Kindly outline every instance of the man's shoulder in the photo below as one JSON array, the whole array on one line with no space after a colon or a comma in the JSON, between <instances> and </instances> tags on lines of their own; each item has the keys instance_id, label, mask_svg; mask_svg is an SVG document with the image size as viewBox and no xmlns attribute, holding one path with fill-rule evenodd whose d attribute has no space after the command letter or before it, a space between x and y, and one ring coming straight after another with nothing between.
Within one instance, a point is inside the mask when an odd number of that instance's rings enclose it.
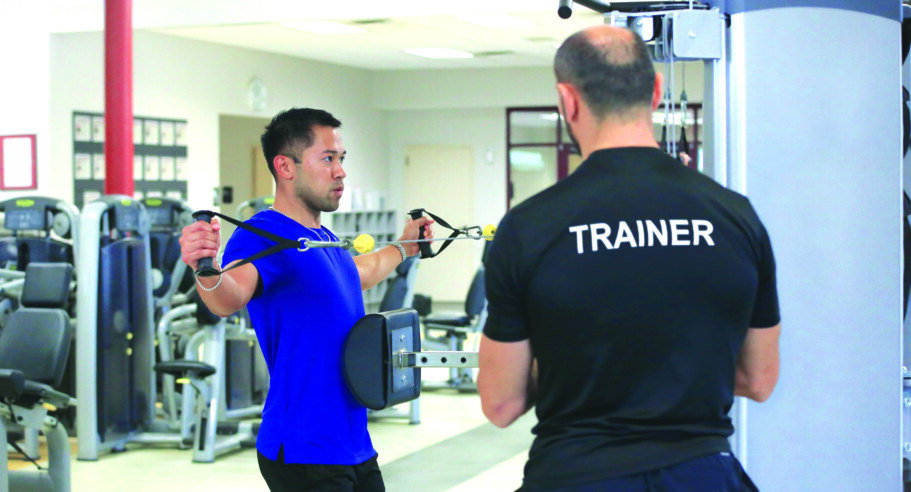
<instances>
[{"instance_id":1,"label":"man's shoulder","mask_svg":"<svg viewBox=\"0 0 911 492\"><path fill-rule=\"evenodd\" d=\"M237 226L230 236L226 245L226 249L230 248L267 243L272 244L272 241L254 231L249 230L243 227ZM258 213L243 221L245 225L284 237L287 235L283 234L285 227L269 213L264 211Z\"/></svg>"}]
</instances>

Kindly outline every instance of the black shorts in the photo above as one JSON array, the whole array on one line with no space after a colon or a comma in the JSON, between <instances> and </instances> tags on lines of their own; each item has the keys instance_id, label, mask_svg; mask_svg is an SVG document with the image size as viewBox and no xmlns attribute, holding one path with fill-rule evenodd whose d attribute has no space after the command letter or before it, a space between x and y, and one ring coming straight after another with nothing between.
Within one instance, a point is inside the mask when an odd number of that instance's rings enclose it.
<instances>
[{"instance_id":1,"label":"black shorts","mask_svg":"<svg viewBox=\"0 0 911 492\"><path fill-rule=\"evenodd\" d=\"M261 473L271 492L301 492L306 491L321 492L325 491L366 492L381 492L386 491L382 476L377 463L377 456L357 465L287 464L284 460L283 448L280 448L277 460L273 461L257 451L258 461Z\"/></svg>"}]
</instances>

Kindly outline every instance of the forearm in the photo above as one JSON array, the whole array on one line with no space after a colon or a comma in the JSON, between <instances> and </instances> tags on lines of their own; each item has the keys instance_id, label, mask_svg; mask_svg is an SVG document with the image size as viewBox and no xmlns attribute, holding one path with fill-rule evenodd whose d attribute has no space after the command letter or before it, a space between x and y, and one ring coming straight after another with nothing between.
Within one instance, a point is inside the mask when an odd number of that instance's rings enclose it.
<instances>
[{"instance_id":1,"label":"forearm","mask_svg":"<svg viewBox=\"0 0 911 492\"><path fill-rule=\"evenodd\" d=\"M738 397L745 397L751 399L755 401L756 399L754 394L750 388L749 384L744 381L742 381L740 376L738 375L735 379L734 395Z\"/></svg>"},{"instance_id":2,"label":"forearm","mask_svg":"<svg viewBox=\"0 0 911 492\"><path fill-rule=\"evenodd\" d=\"M490 422L501 428L509 425L534 406L537 386L537 363L532 357L528 340L508 343L496 342L482 335L479 358L478 388L483 412Z\"/></svg>"},{"instance_id":3,"label":"forearm","mask_svg":"<svg viewBox=\"0 0 911 492\"><path fill-rule=\"evenodd\" d=\"M534 407L537 390L537 383L536 374L530 373L525 388L511 397L499 398L484 398L482 392L482 411L491 423L501 428L507 427L524 414ZM485 372L481 371L478 375L478 388L488 386L489 380L482 376Z\"/></svg>"},{"instance_id":4,"label":"forearm","mask_svg":"<svg viewBox=\"0 0 911 492\"><path fill-rule=\"evenodd\" d=\"M388 245L372 253L356 256L354 260L359 273L362 291L373 287L390 275L393 270L402 262L402 257L398 248L392 245Z\"/></svg>"},{"instance_id":5,"label":"forearm","mask_svg":"<svg viewBox=\"0 0 911 492\"><path fill-rule=\"evenodd\" d=\"M205 277L197 277L196 288L201 298L211 312L219 316L226 317L242 309L249 301L259 281L258 273L251 263L224 273L219 276ZM220 270L216 263L215 267Z\"/></svg>"},{"instance_id":6,"label":"forearm","mask_svg":"<svg viewBox=\"0 0 911 492\"><path fill-rule=\"evenodd\" d=\"M531 369L529 374L528 383L526 390L525 407L525 412L532 408L535 404L538 386L538 366L537 359L533 359Z\"/></svg>"},{"instance_id":7,"label":"forearm","mask_svg":"<svg viewBox=\"0 0 911 492\"><path fill-rule=\"evenodd\" d=\"M228 274L222 274L221 283L217 284L218 278L219 277L204 277L198 278L196 288L199 295L210 311L221 317L226 317L243 308L244 304L242 301L236 281ZM202 287L209 289L213 288L216 284L219 286L211 291L204 290Z\"/></svg>"},{"instance_id":8,"label":"forearm","mask_svg":"<svg viewBox=\"0 0 911 492\"><path fill-rule=\"evenodd\" d=\"M735 378L734 395L748 398L757 402L764 402L769 398L774 388L777 377L777 370L773 376L771 369L762 378L753 377L739 366L735 373Z\"/></svg>"},{"instance_id":9,"label":"forearm","mask_svg":"<svg viewBox=\"0 0 911 492\"><path fill-rule=\"evenodd\" d=\"M778 341L781 329L780 324L772 328L749 329L735 366L735 383L734 392L736 396L743 396L761 403L769 398L777 383L780 367Z\"/></svg>"}]
</instances>

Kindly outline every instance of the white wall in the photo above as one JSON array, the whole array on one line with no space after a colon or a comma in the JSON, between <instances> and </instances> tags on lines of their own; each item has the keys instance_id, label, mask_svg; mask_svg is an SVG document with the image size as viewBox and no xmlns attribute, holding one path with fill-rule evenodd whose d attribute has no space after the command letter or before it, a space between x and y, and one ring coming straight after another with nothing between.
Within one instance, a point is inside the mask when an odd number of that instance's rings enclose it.
<instances>
[{"instance_id":1,"label":"white wall","mask_svg":"<svg viewBox=\"0 0 911 492\"><path fill-rule=\"evenodd\" d=\"M49 88L49 34L39 26L20 22L24 18L33 18L37 9L33 6L19 4L25 2L18 2L14 5L4 6L3 13L0 17L0 44L3 55L0 63L3 67L0 79L0 136L27 134L36 134L38 173L36 190L14 191L0 191L0 200L26 195L50 194L52 174L50 167L50 140L48 120L49 110L48 92Z\"/></svg>"},{"instance_id":2,"label":"white wall","mask_svg":"<svg viewBox=\"0 0 911 492\"><path fill-rule=\"evenodd\" d=\"M455 109L387 111L386 137L389 143L389 203L391 207L404 213L413 208L425 208L433 212L433 204L402 203L403 192L405 148L409 145L453 144L471 146L474 157L474 191L473 223L483 226L489 223L498 224L506 210L506 165L505 154L506 123L505 108L483 108L479 109ZM476 264L471 266L454 265L453 268L475 268L480 260L483 245L479 243L475 245L476 251ZM445 182L427 183L430 188L448 186ZM492 158L488 161L488 148Z\"/></svg>"},{"instance_id":3,"label":"white wall","mask_svg":"<svg viewBox=\"0 0 911 492\"><path fill-rule=\"evenodd\" d=\"M407 109L484 108L503 108L517 106L557 105L554 74L551 67L528 68L453 70L409 70L374 72L372 85L373 105L378 109L402 110ZM703 101L703 75L701 62L678 63L675 68L674 77L676 87L674 97L678 98L685 81L689 102ZM664 72L664 64L655 64L656 71Z\"/></svg>"},{"instance_id":4,"label":"white wall","mask_svg":"<svg viewBox=\"0 0 911 492\"><path fill-rule=\"evenodd\" d=\"M376 108L397 110L410 109L467 108L483 108L548 104L556 104L554 75L549 67L531 68L452 70L409 70L374 72L372 87L373 103Z\"/></svg>"},{"instance_id":5,"label":"white wall","mask_svg":"<svg viewBox=\"0 0 911 492\"><path fill-rule=\"evenodd\" d=\"M367 191L387 189L387 174L382 157L386 152L385 138L381 130L385 116L371 106L368 71L354 69L140 31L135 31L133 48L134 115L188 120L189 203L198 208L212 207L213 187L218 186L218 119L220 114L268 117L283 109L310 106L328 110L343 122L343 133L348 152L349 184ZM66 200L72 200L72 112L76 110L104 112L104 67L103 36L100 32L51 35L51 148L55 177L49 193ZM268 88L268 106L261 112L252 112L247 103L247 85L254 76L263 80Z\"/></svg>"}]
</instances>

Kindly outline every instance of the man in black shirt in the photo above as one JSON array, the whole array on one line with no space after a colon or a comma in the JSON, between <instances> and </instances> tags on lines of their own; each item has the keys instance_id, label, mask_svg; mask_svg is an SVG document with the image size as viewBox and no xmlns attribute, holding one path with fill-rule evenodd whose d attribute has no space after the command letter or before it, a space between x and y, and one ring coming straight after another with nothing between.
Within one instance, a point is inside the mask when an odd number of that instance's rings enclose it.
<instances>
[{"instance_id":1,"label":"man in black shirt","mask_svg":"<svg viewBox=\"0 0 911 492\"><path fill-rule=\"evenodd\" d=\"M748 200L659 151L650 116L660 101L662 77L656 74L644 42L630 30L598 25L569 37L558 51L554 62L562 114L585 162L569 177L513 208L501 222L486 263L488 317L481 342L478 384L484 413L497 426L505 427L535 405L538 420L521 490L599 491L606 490L750 490L753 485L731 453L728 438L734 430L728 414L736 394L764 402L778 381L780 321L774 262L769 236Z\"/></svg>"}]
</instances>

